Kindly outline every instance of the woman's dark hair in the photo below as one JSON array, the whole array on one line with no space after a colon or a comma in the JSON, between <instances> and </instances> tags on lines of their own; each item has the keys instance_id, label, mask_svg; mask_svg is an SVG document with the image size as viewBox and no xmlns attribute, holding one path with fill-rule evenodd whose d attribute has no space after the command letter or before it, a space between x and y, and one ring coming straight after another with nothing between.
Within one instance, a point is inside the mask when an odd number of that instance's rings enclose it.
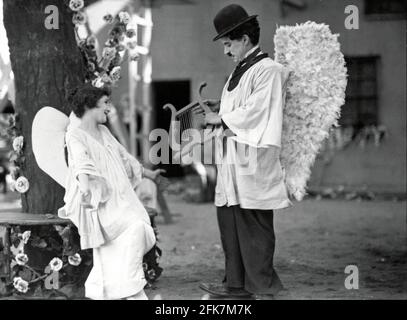
<instances>
[{"instance_id":1,"label":"woman's dark hair","mask_svg":"<svg viewBox=\"0 0 407 320\"><path fill-rule=\"evenodd\" d=\"M260 33L260 29L258 21L256 18L255 18L238 27L226 35L228 37L232 40L240 40L243 36L245 34L248 36L251 42L254 46L258 44L259 42Z\"/></svg>"},{"instance_id":2,"label":"woman's dark hair","mask_svg":"<svg viewBox=\"0 0 407 320\"><path fill-rule=\"evenodd\" d=\"M69 92L68 101L71 109L78 118L82 118L82 117L87 109L91 109L97 107L97 101L104 96L110 96L111 92L109 88L105 87L98 88L93 86L89 84L84 85L79 87Z\"/></svg>"}]
</instances>

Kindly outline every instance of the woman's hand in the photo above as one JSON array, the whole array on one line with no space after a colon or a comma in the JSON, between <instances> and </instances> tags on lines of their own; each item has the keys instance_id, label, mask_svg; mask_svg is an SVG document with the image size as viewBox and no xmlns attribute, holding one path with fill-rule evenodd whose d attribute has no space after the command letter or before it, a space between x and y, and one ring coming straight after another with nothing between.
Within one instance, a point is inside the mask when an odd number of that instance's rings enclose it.
<instances>
[{"instance_id":1,"label":"woman's hand","mask_svg":"<svg viewBox=\"0 0 407 320\"><path fill-rule=\"evenodd\" d=\"M161 174L165 173L166 171L162 169L158 169L153 171L152 170L144 169L144 176L152 180L156 183L158 189L160 190L164 190L168 187L169 183L169 182L168 178L162 176Z\"/></svg>"},{"instance_id":2,"label":"woman's hand","mask_svg":"<svg viewBox=\"0 0 407 320\"><path fill-rule=\"evenodd\" d=\"M79 182L79 189L81 196L81 205L85 208L90 208L92 207L90 203L91 201L91 191L89 185L89 179L88 175L84 174L79 174L78 178Z\"/></svg>"},{"instance_id":3,"label":"woman's hand","mask_svg":"<svg viewBox=\"0 0 407 320\"><path fill-rule=\"evenodd\" d=\"M154 171L153 172L154 178L152 179L156 184L158 189L161 190L161 191L166 189L169 185L170 184L169 179L161 175L161 174L166 172L166 171L162 169L158 169Z\"/></svg>"},{"instance_id":4,"label":"woman's hand","mask_svg":"<svg viewBox=\"0 0 407 320\"><path fill-rule=\"evenodd\" d=\"M156 181L156 180L161 174L166 172L165 170L161 169L157 169L153 171L151 171L150 178L151 180Z\"/></svg>"},{"instance_id":5,"label":"woman's hand","mask_svg":"<svg viewBox=\"0 0 407 320\"><path fill-rule=\"evenodd\" d=\"M87 188L80 187L81 201L81 205L85 208L92 208L91 201L91 192L89 188L85 189Z\"/></svg>"}]
</instances>

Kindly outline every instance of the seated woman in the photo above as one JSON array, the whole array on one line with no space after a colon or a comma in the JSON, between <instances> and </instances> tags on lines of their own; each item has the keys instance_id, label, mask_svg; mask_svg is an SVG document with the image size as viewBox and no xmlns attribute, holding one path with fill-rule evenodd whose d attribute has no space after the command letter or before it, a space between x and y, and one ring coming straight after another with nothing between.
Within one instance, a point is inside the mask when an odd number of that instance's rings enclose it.
<instances>
[{"instance_id":1,"label":"seated woman","mask_svg":"<svg viewBox=\"0 0 407 320\"><path fill-rule=\"evenodd\" d=\"M92 299L148 299L143 290L146 282L142 265L143 257L154 245L156 241L149 216L134 190L144 177L154 180L158 179L162 170L152 171L142 167L140 163L126 151L103 124L106 122L110 107L110 91L105 88L98 88L85 84L71 95L70 102L72 110L81 121L79 126L67 132L66 137L69 171L66 183L65 206L59 210L58 215L63 218L69 218L77 226L81 239L81 249L93 248L93 268L85 284L85 296Z\"/></svg>"}]
</instances>

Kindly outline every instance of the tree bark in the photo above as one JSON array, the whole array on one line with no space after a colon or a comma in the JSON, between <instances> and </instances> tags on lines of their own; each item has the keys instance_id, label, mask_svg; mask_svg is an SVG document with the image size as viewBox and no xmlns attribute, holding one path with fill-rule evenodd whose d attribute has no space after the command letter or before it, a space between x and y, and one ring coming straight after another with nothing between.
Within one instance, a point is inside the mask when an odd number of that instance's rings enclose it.
<instances>
[{"instance_id":1,"label":"tree bark","mask_svg":"<svg viewBox=\"0 0 407 320\"><path fill-rule=\"evenodd\" d=\"M22 174L29 180L30 186L29 191L22 195L22 206L24 212L41 214L48 213L55 213L63 204L64 189L38 167L32 150L31 135L31 127L33 119L38 110L45 106L52 106L68 115L70 111L66 99L69 90L84 82L83 61L79 50L76 44L72 14L65 1L59 0L51 3L46 0L4 0L4 24L7 34L9 44L11 64L14 75L16 94L15 110L20 116L21 126L25 144L24 148L25 164L22 169ZM59 29L46 29L44 22L49 13L45 13L45 8L49 5L54 5L58 7L59 15Z\"/></svg>"}]
</instances>

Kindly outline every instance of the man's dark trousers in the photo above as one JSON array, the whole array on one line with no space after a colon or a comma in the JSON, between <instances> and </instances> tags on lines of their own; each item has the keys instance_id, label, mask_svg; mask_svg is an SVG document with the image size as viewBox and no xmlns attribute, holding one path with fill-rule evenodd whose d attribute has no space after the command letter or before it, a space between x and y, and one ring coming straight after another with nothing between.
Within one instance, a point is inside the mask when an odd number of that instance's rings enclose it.
<instances>
[{"instance_id":1,"label":"man's dark trousers","mask_svg":"<svg viewBox=\"0 0 407 320\"><path fill-rule=\"evenodd\" d=\"M254 294L275 294L283 288L282 284L273 266L273 259L275 247L275 238L273 222L273 210L263 210L243 209L238 206L229 206L217 207L217 215L223 249L225 254L225 276L226 286L230 288L243 288L247 291Z\"/></svg>"}]
</instances>

